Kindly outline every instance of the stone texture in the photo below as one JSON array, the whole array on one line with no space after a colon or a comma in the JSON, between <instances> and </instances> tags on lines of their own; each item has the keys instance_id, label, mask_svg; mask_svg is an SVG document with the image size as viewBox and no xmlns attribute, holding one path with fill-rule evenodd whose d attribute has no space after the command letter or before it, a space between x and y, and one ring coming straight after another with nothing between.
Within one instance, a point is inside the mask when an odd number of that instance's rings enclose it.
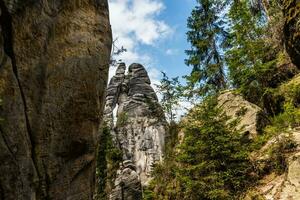
<instances>
[{"instance_id":1,"label":"stone texture","mask_svg":"<svg viewBox=\"0 0 300 200\"><path fill-rule=\"evenodd\" d=\"M46 0L0 0L0 97L3 101L0 111L0 116L3 120L0 124L0 199L10 200L45 199L73 199L92 199L94 188L95 160L94 156L98 137L98 127L101 120L111 47L111 33L108 14L108 5L106 0L58 0L54 1Z\"/></svg>"},{"instance_id":2,"label":"stone texture","mask_svg":"<svg viewBox=\"0 0 300 200\"><path fill-rule=\"evenodd\" d=\"M147 72L143 66L139 64L133 64L129 66L127 75L125 74L126 66L122 63L118 68L115 75L111 80L107 90L106 104L105 109L105 118L111 129L111 135L116 146L122 150L123 154L123 164L118 173L115 183L115 188L112 192L110 199L116 199L120 194L120 180L123 180L122 184L128 185L127 195L134 199L141 199L136 194L137 189L141 195L141 191L137 184L138 181L142 186L147 185L151 177L152 168L155 163L162 161L163 157L165 135L167 131L167 123L162 109L158 102L157 97L151 85ZM124 163L132 161L132 163L129 168ZM113 114L114 109L117 109L115 121Z\"/></svg>"},{"instance_id":3,"label":"stone texture","mask_svg":"<svg viewBox=\"0 0 300 200\"><path fill-rule=\"evenodd\" d=\"M286 153L287 165L287 169L285 173L281 175L277 175L273 174L266 177L261 181L264 183L257 187L257 192L261 195L267 200L296 200L300 199L300 130L292 130L291 134L295 141L299 146L291 152ZM266 156L267 152L271 147L273 145L282 137L287 134L282 134L276 138L271 139L260 151L259 154L255 155L256 160L264 161L268 162L268 156Z\"/></svg>"},{"instance_id":4,"label":"stone texture","mask_svg":"<svg viewBox=\"0 0 300 200\"><path fill-rule=\"evenodd\" d=\"M139 178L139 175L136 170L135 165L131 163L133 162L130 160L128 160L123 162L119 170L118 170L115 182L115 187L111 193L110 198L111 199L137 200L142 199L142 191L141 182Z\"/></svg>"},{"instance_id":5,"label":"stone texture","mask_svg":"<svg viewBox=\"0 0 300 200\"><path fill-rule=\"evenodd\" d=\"M282 1L283 5L283 11L285 19L284 32L284 37L285 41L286 49L290 56L294 64L299 68L300 68L300 20L300 4L299 0L284 0Z\"/></svg>"},{"instance_id":6,"label":"stone texture","mask_svg":"<svg viewBox=\"0 0 300 200\"><path fill-rule=\"evenodd\" d=\"M249 139L250 138L256 137L259 132L269 123L269 121L266 116L262 109L255 105L245 100L242 96L237 94L232 91L228 90L219 95L218 100L218 106L220 106L228 117L230 117L230 121L234 120L238 120L237 129L242 131L245 134L249 135Z\"/></svg>"}]
</instances>

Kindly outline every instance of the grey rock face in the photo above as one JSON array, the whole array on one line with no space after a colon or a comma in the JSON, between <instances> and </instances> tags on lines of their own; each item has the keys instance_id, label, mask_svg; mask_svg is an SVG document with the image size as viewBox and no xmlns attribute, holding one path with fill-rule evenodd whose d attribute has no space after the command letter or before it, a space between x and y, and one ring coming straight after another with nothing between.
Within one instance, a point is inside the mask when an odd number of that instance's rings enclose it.
<instances>
[{"instance_id":1,"label":"grey rock face","mask_svg":"<svg viewBox=\"0 0 300 200\"><path fill-rule=\"evenodd\" d=\"M98 143L98 128L103 110L105 89L107 83L108 65L110 57L111 43L111 37L107 1L103 0L92 1L88 0L41 0L0 0L0 97L3 101L0 111L0 118L3 119L0 124L0 199L11 200L70 199L74 200L85 199L92 199L94 190L95 168L95 150Z\"/></svg>"},{"instance_id":2,"label":"grey rock face","mask_svg":"<svg viewBox=\"0 0 300 200\"><path fill-rule=\"evenodd\" d=\"M143 66L139 64L133 64L129 66L127 75L125 75L126 64L120 64L115 75L111 80L107 90L106 104L105 109L105 121L110 125L114 143L118 147L123 151L123 163L115 181L115 188L110 197L112 199L118 199L115 197L120 195L120 182L124 185L129 185L130 191L134 191L139 190L137 182L143 186L147 184L151 178L151 172L155 163L162 161L163 157L165 135L167 130L167 124L161 106L159 105L157 97L151 85L147 72ZM114 122L113 110L117 108L116 116L117 120ZM128 192L135 197L135 192ZM131 162L133 164L126 165L127 162Z\"/></svg>"},{"instance_id":3,"label":"grey rock face","mask_svg":"<svg viewBox=\"0 0 300 200\"><path fill-rule=\"evenodd\" d=\"M131 160L126 160L128 161L124 161L122 165L118 171L117 174L115 182L115 187L112 192L110 196L110 199L116 199L133 200L137 200L142 199L142 190L141 183L139 178L139 174L136 171L136 169L134 163L133 165Z\"/></svg>"}]
</instances>

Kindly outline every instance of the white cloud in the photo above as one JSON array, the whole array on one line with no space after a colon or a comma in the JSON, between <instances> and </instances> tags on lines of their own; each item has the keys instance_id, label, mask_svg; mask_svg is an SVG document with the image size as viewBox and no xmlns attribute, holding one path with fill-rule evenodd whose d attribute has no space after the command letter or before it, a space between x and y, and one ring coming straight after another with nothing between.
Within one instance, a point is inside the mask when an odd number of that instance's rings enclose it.
<instances>
[{"instance_id":1,"label":"white cloud","mask_svg":"<svg viewBox=\"0 0 300 200\"><path fill-rule=\"evenodd\" d=\"M177 49L167 49L165 53L168 55L177 55L179 52L179 50Z\"/></svg>"},{"instance_id":2,"label":"white cloud","mask_svg":"<svg viewBox=\"0 0 300 200\"><path fill-rule=\"evenodd\" d=\"M141 45L148 46L157 47L157 43L173 33L173 29L163 21L158 19L159 14L163 11L164 7L163 0L109 0L110 10L110 19L114 38L116 41L115 46L119 48L123 47L127 49L127 51L115 57L116 60L121 60L127 64L127 66L134 62L143 64L147 70L154 90L157 91L156 85L160 83L161 73L155 66L155 59L148 53L140 53ZM177 111L178 117L185 114L187 110L193 105L183 99L180 103L179 109ZM177 49L167 49L164 54L171 55L177 55L180 51ZM116 67L110 67L109 78L111 78L115 73ZM161 99L161 95L157 92L158 98Z\"/></svg>"},{"instance_id":3,"label":"white cloud","mask_svg":"<svg viewBox=\"0 0 300 200\"><path fill-rule=\"evenodd\" d=\"M157 47L157 43L173 33L173 29L162 20L158 19L159 15L165 8L162 0L109 0L110 12L110 17L115 45L118 48L124 47L127 51L119 55L114 57L114 59L123 61L128 65L134 62L143 64L147 69L153 85L159 83L160 75L159 71L154 67L155 63L155 59L148 53L140 53L141 45L146 46ZM114 66L110 68L109 79L114 75L116 69Z\"/></svg>"},{"instance_id":4,"label":"white cloud","mask_svg":"<svg viewBox=\"0 0 300 200\"><path fill-rule=\"evenodd\" d=\"M131 49L139 44L154 45L157 40L165 37L173 31L164 21L157 19L157 18L160 13L164 8L162 0L109 0L110 10L110 17L114 38L119 38L118 43L125 46L125 48Z\"/></svg>"}]
</instances>

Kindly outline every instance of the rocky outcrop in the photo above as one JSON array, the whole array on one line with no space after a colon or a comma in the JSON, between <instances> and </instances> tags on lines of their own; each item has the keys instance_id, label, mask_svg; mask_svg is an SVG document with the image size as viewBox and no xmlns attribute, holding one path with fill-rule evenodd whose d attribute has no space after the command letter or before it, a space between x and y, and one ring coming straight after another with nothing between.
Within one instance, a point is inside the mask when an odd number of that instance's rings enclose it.
<instances>
[{"instance_id":1,"label":"rocky outcrop","mask_svg":"<svg viewBox=\"0 0 300 200\"><path fill-rule=\"evenodd\" d=\"M258 194L260 194L264 199L269 200L296 200L300 199L300 138L300 130L293 130L289 133L284 133L268 141L268 143L257 153L252 156L257 162L262 163L266 163L270 162L270 158L268 153L273 147L277 143L285 137L290 137L293 139L294 145L298 145L294 149L287 151L284 153L286 165L286 169L284 173L280 175L273 173L266 176L259 182L261 183L256 189Z\"/></svg>"},{"instance_id":2,"label":"rocky outcrop","mask_svg":"<svg viewBox=\"0 0 300 200\"><path fill-rule=\"evenodd\" d=\"M120 199L129 200L137 200L142 199L142 188L140 179L139 175L135 166L132 162L131 160L126 160L128 161L123 162L119 170L118 170L114 185L116 186L114 188L110 195L109 199L113 199L116 200Z\"/></svg>"},{"instance_id":3,"label":"rocky outcrop","mask_svg":"<svg viewBox=\"0 0 300 200\"><path fill-rule=\"evenodd\" d=\"M0 0L0 7L1 11L0 22L0 97L3 101L0 111L1 122L0 127L0 199L11 200L48 199L63 200L92 199L94 188L95 158L95 150L98 143L98 129L104 105L104 94L107 81L108 66L111 46L111 33L108 14L108 5L106 0L58 0L54 1L46 0Z\"/></svg>"},{"instance_id":4,"label":"rocky outcrop","mask_svg":"<svg viewBox=\"0 0 300 200\"><path fill-rule=\"evenodd\" d=\"M115 187L111 193L110 199L117 199L124 195L130 199L141 200L141 187L147 184L151 178L152 167L156 163L162 161L164 148L164 140L167 129L167 124L161 107L158 103L157 97L151 85L147 72L143 66L139 64L133 64L129 66L127 75L125 75L126 67L122 62L118 68L115 75L111 80L107 90L106 104L105 109L105 117L106 121L111 128L111 133L114 143L123 152L123 161L117 173L117 177L115 181ZM117 109L116 115L114 119L114 109ZM117 119L114 123L115 118Z\"/></svg>"},{"instance_id":5,"label":"rocky outcrop","mask_svg":"<svg viewBox=\"0 0 300 200\"><path fill-rule=\"evenodd\" d=\"M262 109L255 105L245 100L242 96L237 94L233 91L228 90L221 93L218 98L218 105L225 113L230 119L230 123L231 122L236 119L238 122L236 126L237 130L239 130L244 134L249 136L249 138L253 138L257 136L258 133L262 131L262 130L269 122L266 115Z\"/></svg>"},{"instance_id":6,"label":"rocky outcrop","mask_svg":"<svg viewBox=\"0 0 300 200\"><path fill-rule=\"evenodd\" d=\"M285 41L286 49L290 56L294 64L299 68L300 68L300 20L300 2L297 0L284 0L282 1L283 5L283 11L285 19L284 32Z\"/></svg>"}]
</instances>

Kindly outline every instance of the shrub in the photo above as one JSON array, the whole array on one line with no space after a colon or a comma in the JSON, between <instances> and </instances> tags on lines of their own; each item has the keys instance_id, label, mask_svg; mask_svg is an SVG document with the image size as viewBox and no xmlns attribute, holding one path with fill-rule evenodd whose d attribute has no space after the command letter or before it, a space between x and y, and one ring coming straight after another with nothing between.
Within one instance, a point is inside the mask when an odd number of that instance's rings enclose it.
<instances>
[{"instance_id":1,"label":"shrub","mask_svg":"<svg viewBox=\"0 0 300 200\"><path fill-rule=\"evenodd\" d=\"M117 119L117 126L119 127L120 126L124 126L128 121L128 114L125 112L120 112L122 113L118 114Z\"/></svg>"},{"instance_id":2,"label":"shrub","mask_svg":"<svg viewBox=\"0 0 300 200\"><path fill-rule=\"evenodd\" d=\"M107 199L107 195L111 189L114 183L113 184L114 177L115 179L117 169L119 168L119 164L122 160L122 154L121 150L120 150L114 146L110 133L110 130L108 126L104 125L102 131L100 135L100 142L97 148L96 162L96 172L97 190L95 198L95 200L103 200Z\"/></svg>"}]
</instances>

